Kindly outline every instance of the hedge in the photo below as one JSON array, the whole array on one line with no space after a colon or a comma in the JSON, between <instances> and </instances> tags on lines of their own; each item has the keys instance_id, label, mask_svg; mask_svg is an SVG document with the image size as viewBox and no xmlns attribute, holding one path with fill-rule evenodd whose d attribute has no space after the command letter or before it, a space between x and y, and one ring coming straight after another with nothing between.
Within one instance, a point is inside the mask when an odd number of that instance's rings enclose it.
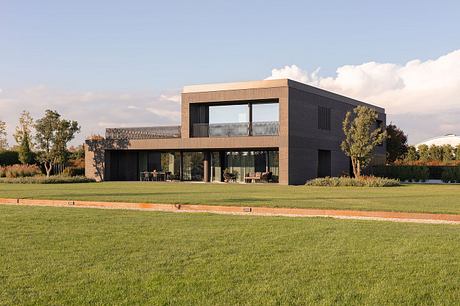
<instances>
[{"instance_id":1,"label":"hedge","mask_svg":"<svg viewBox=\"0 0 460 306\"><path fill-rule=\"evenodd\" d=\"M402 181L413 181L417 182L421 181L425 181L429 179L436 180L444 180L445 176L456 170L451 170L459 167L457 166L426 166L404 165L388 165L384 166L374 166L371 173L376 176L383 177L393 178L398 179Z\"/></svg>"},{"instance_id":2,"label":"hedge","mask_svg":"<svg viewBox=\"0 0 460 306\"><path fill-rule=\"evenodd\" d=\"M8 178L0 178L0 183L17 184L56 184L79 183L84 183L95 182L95 180L81 176L70 177L68 176L52 176L48 177L44 176L36 176L32 177Z\"/></svg>"},{"instance_id":3,"label":"hedge","mask_svg":"<svg viewBox=\"0 0 460 306\"><path fill-rule=\"evenodd\" d=\"M84 176L85 174L85 168L77 167L67 167L63 170L62 175L64 176L68 176L72 177L77 176Z\"/></svg>"},{"instance_id":4,"label":"hedge","mask_svg":"<svg viewBox=\"0 0 460 306\"><path fill-rule=\"evenodd\" d=\"M442 173L442 181L446 183L460 183L460 166L456 167L449 167L445 169L444 170Z\"/></svg>"},{"instance_id":5,"label":"hedge","mask_svg":"<svg viewBox=\"0 0 460 306\"><path fill-rule=\"evenodd\" d=\"M0 166L7 166L11 165L18 164L20 163L19 159L19 155L17 151L3 150L4 151L0 151Z\"/></svg>"},{"instance_id":6,"label":"hedge","mask_svg":"<svg viewBox=\"0 0 460 306\"><path fill-rule=\"evenodd\" d=\"M393 179L385 178L370 176L363 176L359 178L343 177L328 177L312 179L306 183L307 186L328 187L392 187L401 185L398 179Z\"/></svg>"}]
</instances>

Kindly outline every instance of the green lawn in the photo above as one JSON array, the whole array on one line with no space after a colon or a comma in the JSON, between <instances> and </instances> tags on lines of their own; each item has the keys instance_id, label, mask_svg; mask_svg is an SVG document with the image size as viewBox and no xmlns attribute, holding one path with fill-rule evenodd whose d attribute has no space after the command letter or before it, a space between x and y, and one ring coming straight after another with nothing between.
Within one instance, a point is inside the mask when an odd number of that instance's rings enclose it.
<instances>
[{"instance_id":1,"label":"green lawn","mask_svg":"<svg viewBox=\"0 0 460 306\"><path fill-rule=\"evenodd\" d=\"M339 188L273 185L265 184L256 185L224 184L176 183L126 182L107 182L101 183L49 185L15 184L0 184L0 197L22 198L83 200L167 203L252 206L322 208L416 212L445 213L460 214L460 185L406 185L401 187L383 188L359 188L345 187Z\"/></svg>"},{"instance_id":2,"label":"green lawn","mask_svg":"<svg viewBox=\"0 0 460 306\"><path fill-rule=\"evenodd\" d=\"M416 304L453 305L460 301L460 227L453 225L436 225L313 218L256 217L203 214L191 214L67 208L0 206L0 304L7 305L29 304L43 305L82 304L218 305L305 304Z\"/></svg>"}]
</instances>

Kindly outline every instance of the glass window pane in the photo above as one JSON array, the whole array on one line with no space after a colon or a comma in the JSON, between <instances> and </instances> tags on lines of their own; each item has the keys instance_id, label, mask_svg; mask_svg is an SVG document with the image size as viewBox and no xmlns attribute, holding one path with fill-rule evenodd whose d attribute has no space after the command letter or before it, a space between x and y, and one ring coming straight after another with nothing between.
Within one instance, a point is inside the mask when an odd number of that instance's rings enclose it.
<instances>
[{"instance_id":1,"label":"glass window pane","mask_svg":"<svg viewBox=\"0 0 460 306\"><path fill-rule=\"evenodd\" d=\"M212 106L209 107L209 124L222 123L241 123L249 121L249 108L247 104L242 105L234 105Z\"/></svg>"},{"instance_id":2,"label":"glass window pane","mask_svg":"<svg viewBox=\"0 0 460 306\"><path fill-rule=\"evenodd\" d=\"M253 122L271 122L275 121L278 122L279 120L279 103L265 103L261 104L257 103L252 105L253 111L252 115L253 119Z\"/></svg>"}]
</instances>

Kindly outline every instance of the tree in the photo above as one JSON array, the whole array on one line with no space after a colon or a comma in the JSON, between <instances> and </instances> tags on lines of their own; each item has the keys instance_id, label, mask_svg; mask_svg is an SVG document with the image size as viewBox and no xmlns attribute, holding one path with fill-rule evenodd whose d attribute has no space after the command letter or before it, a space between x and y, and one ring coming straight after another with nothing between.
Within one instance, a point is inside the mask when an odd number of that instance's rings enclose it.
<instances>
[{"instance_id":1,"label":"tree","mask_svg":"<svg viewBox=\"0 0 460 306\"><path fill-rule=\"evenodd\" d=\"M6 122L0 120L0 151L2 150L6 150L8 147L7 137L6 126Z\"/></svg>"},{"instance_id":2,"label":"tree","mask_svg":"<svg viewBox=\"0 0 460 306\"><path fill-rule=\"evenodd\" d=\"M23 111L20 116L19 123L13 136L15 139L18 145L19 160L24 164L32 163L33 159L33 144L32 139L33 119L28 111Z\"/></svg>"},{"instance_id":3,"label":"tree","mask_svg":"<svg viewBox=\"0 0 460 306\"><path fill-rule=\"evenodd\" d=\"M440 148L442 153L442 160L443 162L447 162L453 160L454 158L454 148L449 144L445 144L447 145L444 145Z\"/></svg>"},{"instance_id":4,"label":"tree","mask_svg":"<svg viewBox=\"0 0 460 306\"><path fill-rule=\"evenodd\" d=\"M362 106L358 106L351 112L348 111L343 122L343 131L345 135L345 139L341 144L341 148L351 159L354 175L359 178L361 175L361 170L369 164L372 158L372 154L375 147L383 142L386 137L386 132L379 127L375 128L378 116L376 111L368 107Z\"/></svg>"},{"instance_id":5,"label":"tree","mask_svg":"<svg viewBox=\"0 0 460 306\"><path fill-rule=\"evenodd\" d=\"M395 125L390 123L391 124L386 127L387 137L386 141L387 147L386 157L387 163L392 163L399 159L404 159L405 155L406 155L408 150L407 137L402 130Z\"/></svg>"},{"instance_id":6,"label":"tree","mask_svg":"<svg viewBox=\"0 0 460 306\"><path fill-rule=\"evenodd\" d=\"M435 145L431 145L428 150L429 158L430 161L442 161L443 157L443 153L442 148Z\"/></svg>"},{"instance_id":7,"label":"tree","mask_svg":"<svg viewBox=\"0 0 460 306\"><path fill-rule=\"evenodd\" d=\"M25 133L21 140L19 144L18 150L19 160L22 164L30 164L32 163L34 159L34 155L31 149L30 145L29 134Z\"/></svg>"},{"instance_id":8,"label":"tree","mask_svg":"<svg viewBox=\"0 0 460 306\"><path fill-rule=\"evenodd\" d=\"M407 152L405 158L406 161L410 162L417 161L419 158L417 151L417 149L413 146L408 146Z\"/></svg>"},{"instance_id":9,"label":"tree","mask_svg":"<svg viewBox=\"0 0 460 306\"><path fill-rule=\"evenodd\" d=\"M456 147L455 154L455 158L456 160L460 160L460 145L459 143Z\"/></svg>"},{"instance_id":10,"label":"tree","mask_svg":"<svg viewBox=\"0 0 460 306\"><path fill-rule=\"evenodd\" d=\"M63 119L61 117L56 111L46 110L43 118L37 120L35 124L36 133L35 137L39 151L38 154L38 159L44 165L48 178L54 165L65 162L67 158L67 143L74 138L75 134L79 132L80 128L77 122Z\"/></svg>"},{"instance_id":11,"label":"tree","mask_svg":"<svg viewBox=\"0 0 460 306\"><path fill-rule=\"evenodd\" d=\"M418 148L419 160L425 162L429 160L430 158L429 153L429 149L428 145L424 144L420 145L419 144Z\"/></svg>"}]
</instances>

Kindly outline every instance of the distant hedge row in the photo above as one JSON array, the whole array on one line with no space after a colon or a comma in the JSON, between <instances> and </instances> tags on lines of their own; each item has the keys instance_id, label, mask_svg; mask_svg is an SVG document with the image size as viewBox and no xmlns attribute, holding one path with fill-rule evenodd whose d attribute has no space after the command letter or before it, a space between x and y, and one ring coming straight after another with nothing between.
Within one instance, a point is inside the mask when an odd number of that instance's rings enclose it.
<instances>
[{"instance_id":1,"label":"distant hedge row","mask_svg":"<svg viewBox=\"0 0 460 306\"><path fill-rule=\"evenodd\" d=\"M416 182L423 182L430 179L435 180L442 180L443 182L460 183L460 166L423 166L401 165L389 165L387 166L374 166L372 170L373 175L383 177L397 179L401 181Z\"/></svg>"},{"instance_id":2,"label":"distant hedge row","mask_svg":"<svg viewBox=\"0 0 460 306\"><path fill-rule=\"evenodd\" d=\"M20 162L19 159L19 155L17 151L4 150L0 150L0 166L8 166L21 163Z\"/></svg>"}]
</instances>

